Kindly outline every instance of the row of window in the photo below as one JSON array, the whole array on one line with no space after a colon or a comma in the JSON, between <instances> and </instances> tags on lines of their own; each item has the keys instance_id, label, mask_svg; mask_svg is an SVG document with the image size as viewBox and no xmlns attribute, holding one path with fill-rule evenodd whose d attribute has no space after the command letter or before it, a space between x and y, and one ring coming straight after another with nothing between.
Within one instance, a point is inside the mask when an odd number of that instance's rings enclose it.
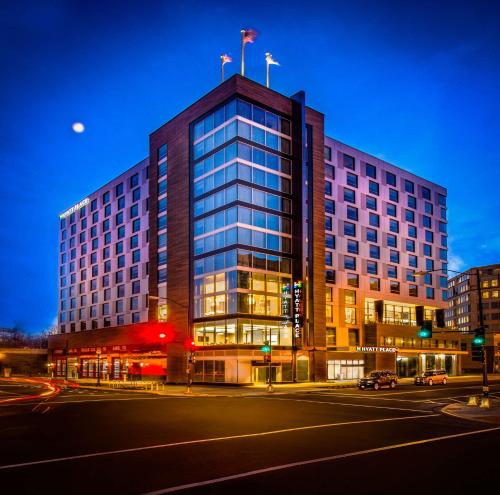
<instances>
[{"instance_id":1,"label":"row of window","mask_svg":"<svg viewBox=\"0 0 500 495\"><path fill-rule=\"evenodd\" d=\"M60 323L64 323L67 321L76 321L76 317L81 320L82 319L95 318L99 316L110 316L113 308L115 313L125 312L125 304L124 300L116 300L113 306L110 302L103 303L100 305L94 305L87 308L81 308L77 311L75 310L71 310L67 312L60 312ZM138 310L140 302L139 300L139 296L128 297L127 309L133 311Z\"/></svg>"},{"instance_id":2,"label":"row of window","mask_svg":"<svg viewBox=\"0 0 500 495\"><path fill-rule=\"evenodd\" d=\"M275 190L290 194L291 192L291 180L273 173L265 171L259 168L250 166L239 162L233 163L202 179L194 183L194 196L197 197L212 190L237 179L243 181L252 183Z\"/></svg>"},{"instance_id":3,"label":"row of window","mask_svg":"<svg viewBox=\"0 0 500 495\"><path fill-rule=\"evenodd\" d=\"M342 153L342 164L344 168L354 171L356 170L355 157ZM378 171L376 166L368 163L364 163L364 173L366 177L377 179ZM417 187L415 183L408 179L402 179L403 190L410 194L415 194ZM432 190L422 185L418 185L421 199L432 201ZM385 172L385 184L390 186L397 187L397 176L394 174L386 170ZM446 207L446 196L436 192L436 201L438 205ZM332 162L332 153L331 148L325 146L325 159Z\"/></svg>"},{"instance_id":4,"label":"row of window","mask_svg":"<svg viewBox=\"0 0 500 495\"><path fill-rule=\"evenodd\" d=\"M236 223L240 223L254 226L260 228L291 234L291 220L280 216L258 210L254 210L243 206L235 206L225 210L220 211L213 215L210 215L194 222L194 237L208 233Z\"/></svg>"},{"instance_id":5,"label":"row of window","mask_svg":"<svg viewBox=\"0 0 500 495\"><path fill-rule=\"evenodd\" d=\"M139 178L139 172L129 178L129 185L132 196L132 201L137 201L140 197ZM118 210L125 206L124 183L120 183L115 186L115 197ZM83 206L76 212L71 213L69 216L69 225L75 224L78 212L78 216L82 220L86 217L87 207ZM104 207L105 211L110 212L111 210L111 195L110 191L105 191L101 197L101 203ZM98 213L98 198L94 198L90 203L89 211L93 213L92 217L95 218L95 213ZM60 228L63 229L67 226L66 218L62 218L60 221Z\"/></svg>"},{"instance_id":6,"label":"row of window","mask_svg":"<svg viewBox=\"0 0 500 495\"><path fill-rule=\"evenodd\" d=\"M272 321L244 319L235 319L219 320L215 322L203 323L195 323L194 328L194 336L196 345L200 346L207 345L237 344L256 345L261 345L266 341L271 343L271 345L291 346L292 342L291 325L284 325L280 322Z\"/></svg>"},{"instance_id":7,"label":"row of window","mask_svg":"<svg viewBox=\"0 0 500 495\"><path fill-rule=\"evenodd\" d=\"M194 161L216 149L237 136L248 140L277 151L290 155L291 153L291 143L289 139L281 137L272 131L267 131L257 126L251 125L238 119L231 122L219 130L194 144L193 149Z\"/></svg>"},{"instance_id":8,"label":"row of window","mask_svg":"<svg viewBox=\"0 0 500 495\"><path fill-rule=\"evenodd\" d=\"M194 128L194 139L195 141L217 128L225 122L238 115L273 130L281 132L283 134L290 135L291 130L290 121L280 117L257 106L249 103L240 99L234 99L232 100L209 115L195 123Z\"/></svg>"},{"instance_id":9,"label":"row of window","mask_svg":"<svg viewBox=\"0 0 500 495\"><path fill-rule=\"evenodd\" d=\"M249 229L242 227L233 227L226 230L194 241L194 254L199 255L235 244L239 244L276 251L281 251L287 253L291 252L291 238Z\"/></svg>"},{"instance_id":10,"label":"row of window","mask_svg":"<svg viewBox=\"0 0 500 495\"><path fill-rule=\"evenodd\" d=\"M285 277L274 274L268 274L257 272L238 270L231 270L231 271L208 275L195 279L194 284L194 293L195 297L238 289L250 290L256 292L264 292L274 294L281 294L283 285L291 284L291 277Z\"/></svg>"},{"instance_id":11,"label":"row of window","mask_svg":"<svg viewBox=\"0 0 500 495\"><path fill-rule=\"evenodd\" d=\"M194 216L196 217L233 202L238 201L279 211L286 213L291 213L291 200L271 193L239 184L233 184L233 185L197 201L194 204Z\"/></svg>"},{"instance_id":12,"label":"row of window","mask_svg":"<svg viewBox=\"0 0 500 495\"><path fill-rule=\"evenodd\" d=\"M230 144L217 152L198 162L194 166L194 175L195 179L209 173L236 158L237 157L264 167L289 175L291 174L291 161L278 155L247 144L238 142Z\"/></svg>"}]
</instances>

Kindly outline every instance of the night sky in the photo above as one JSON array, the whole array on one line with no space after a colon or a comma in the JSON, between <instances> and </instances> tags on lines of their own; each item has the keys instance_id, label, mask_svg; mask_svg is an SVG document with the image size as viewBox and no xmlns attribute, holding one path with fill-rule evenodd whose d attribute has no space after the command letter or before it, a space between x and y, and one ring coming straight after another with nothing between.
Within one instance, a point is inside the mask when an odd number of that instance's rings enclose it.
<instances>
[{"instance_id":1,"label":"night sky","mask_svg":"<svg viewBox=\"0 0 500 495\"><path fill-rule=\"evenodd\" d=\"M57 311L58 214L148 155L148 134L219 83L219 55L227 51L235 60L225 68L228 76L239 69L239 32L242 27L255 27L261 35L246 51L246 75L259 82L265 82L264 52L270 51L282 67L272 67L271 86L288 96L303 88L309 105L325 113L327 134L448 188L450 269L464 269L470 266L500 262L500 165L498 146L500 131L500 48L499 9L493 1L329 1L174 1L1 1L0 28L1 85L0 92L0 267L0 326L18 325L27 331L38 331L54 323ZM74 121L84 122L87 131L78 135L70 129Z\"/></svg>"}]
</instances>

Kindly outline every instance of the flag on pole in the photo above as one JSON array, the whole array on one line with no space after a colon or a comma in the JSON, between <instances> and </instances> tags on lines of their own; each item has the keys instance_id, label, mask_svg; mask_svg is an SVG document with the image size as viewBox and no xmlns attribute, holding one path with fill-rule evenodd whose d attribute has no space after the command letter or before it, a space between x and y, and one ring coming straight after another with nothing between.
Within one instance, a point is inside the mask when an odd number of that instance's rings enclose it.
<instances>
[{"instance_id":1,"label":"flag on pole","mask_svg":"<svg viewBox=\"0 0 500 495\"><path fill-rule=\"evenodd\" d=\"M256 30L251 28L247 29L243 29L242 32L243 35L242 40L243 44L249 43L253 43L255 40L258 34Z\"/></svg>"},{"instance_id":2,"label":"flag on pole","mask_svg":"<svg viewBox=\"0 0 500 495\"><path fill-rule=\"evenodd\" d=\"M274 60L271 53L267 52L266 55L266 61L268 65L280 65L278 61Z\"/></svg>"},{"instance_id":3,"label":"flag on pole","mask_svg":"<svg viewBox=\"0 0 500 495\"><path fill-rule=\"evenodd\" d=\"M269 69L270 65L281 65L277 61L273 59L272 54L268 52L266 52L266 87L270 88L270 80Z\"/></svg>"},{"instance_id":4,"label":"flag on pole","mask_svg":"<svg viewBox=\"0 0 500 495\"><path fill-rule=\"evenodd\" d=\"M221 82L225 81L224 80L224 66L227 62L228 63L232 62L232 57L226 54L222 54L220 57L221 61Z\"/></svg>"},{"instance_id":5,"label":"flag on pole","mask_svg":"<svg viewBox=\"0 0 500 495\"><path fill-rule=\"evenodd\" d=\"M251 28L241 29L241 75L244 76L245 69L244 56L244 51L246 43L253 43L255 40L258 34L256 30Z\"/></svg>"}]
</instances>

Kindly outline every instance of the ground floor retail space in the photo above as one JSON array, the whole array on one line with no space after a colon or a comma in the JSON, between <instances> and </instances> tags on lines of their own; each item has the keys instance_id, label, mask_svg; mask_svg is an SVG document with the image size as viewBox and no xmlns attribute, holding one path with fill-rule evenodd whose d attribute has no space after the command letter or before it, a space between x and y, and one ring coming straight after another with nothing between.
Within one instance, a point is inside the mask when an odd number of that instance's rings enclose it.
<instances>
[{"instance_id":1,"label":"ground floor retail space","mask_svg":"<svg viewBox=\"0 0 500 495\"><path fill-rule=\"evenodd\" d=\"M184 362L180 379L173 380L168 375L168 356L166 352L158 350L134 352L116 352L102 347L99 353L93 352L54 353L50 365L50 371L54 376L72 379L93 379L131 381L144 380L152 380L172 382L184 382L184 369L187 377L188 368L194 382L217 383L238 383L243 384L268 382L270 376L273 383L321 381L349 381L356 380L377 369L389 369L397 372L399 377L412 377L427 370L442 369L452 376L459 373L459 359L457 354L450 353L416 352L409 350L384 349L379 352L331 351L315 352L300 350L294 353L291 349L273 349L270 362L259 348L233 349L207 349L197 350L189 363L187 352L182 358Z\"/></svg>"}]
</instances>

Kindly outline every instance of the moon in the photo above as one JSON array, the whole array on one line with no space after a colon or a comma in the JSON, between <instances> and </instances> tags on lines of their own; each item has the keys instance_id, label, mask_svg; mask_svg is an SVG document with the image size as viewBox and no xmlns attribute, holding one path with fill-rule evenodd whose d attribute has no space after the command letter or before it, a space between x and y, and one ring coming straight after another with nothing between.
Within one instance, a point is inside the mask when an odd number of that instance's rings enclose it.
<instances>
[{"instance_id":1,"label":"moon","mask_svg":"<svg viewBox=\"0 0 500 495\"><path fill-rule=\"evenodd\" d=\"M85 129L85 126L80 122L76 122L72 124L72 128L75 133L83 133Z\"/></svg>"}]
</instances>

